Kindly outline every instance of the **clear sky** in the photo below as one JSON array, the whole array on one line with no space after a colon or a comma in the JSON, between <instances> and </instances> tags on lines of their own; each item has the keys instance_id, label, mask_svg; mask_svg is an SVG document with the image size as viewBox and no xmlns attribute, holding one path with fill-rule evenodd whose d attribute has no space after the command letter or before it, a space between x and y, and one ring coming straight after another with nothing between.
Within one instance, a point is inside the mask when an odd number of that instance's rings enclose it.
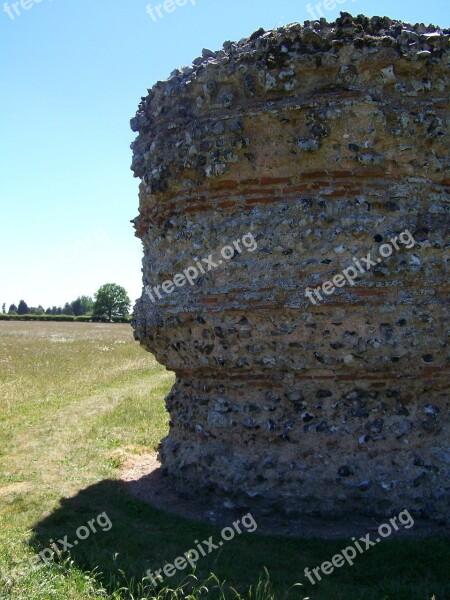
<instances>
[{"instance_id":1,"label":"clear sky","mask_svg":"<svg viewBox=\"0 0 450 600\"><path fill-rule=\"evenodd\" d=\"M137 183L130 170L132 133L128 125L141 98L158 79L166 79L174 68L188 64L201 53L202 48L220 49L224 40L239 40L261 27L268 29L311 18L305 0L188 0L171 12L156 8L162 0L24 0L19 2L0 0L0 200L0 304L17 303L23 298L29 305L60 305L83 294L91 295L104 283L115 282L125 287L133 302L141 293L141 245L130 222L138 213ZM328 20L334 20L341 9L354 14L379 15L449 27L450 3L446 0L342 0L333 10L321 9Z\"/></svg>"}]
</instances>

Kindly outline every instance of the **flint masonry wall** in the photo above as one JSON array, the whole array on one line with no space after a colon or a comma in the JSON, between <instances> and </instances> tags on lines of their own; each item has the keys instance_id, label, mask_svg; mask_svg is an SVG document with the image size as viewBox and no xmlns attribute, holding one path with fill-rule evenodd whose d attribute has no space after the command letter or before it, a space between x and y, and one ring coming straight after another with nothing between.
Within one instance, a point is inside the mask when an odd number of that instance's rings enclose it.
<instances>
[{"instance_id":1,"label":"flint masonry wall","mask_svg":"<svg viewBox=\"0 0 450 600\"><path fill-rule=\"evenodd\" d=\"M226 42L220 52L207 51L190 66L173 72L167 81L157 83L142 100L131 127L139 134L132 146L134 174L141 179L139 215L134 222L144 247L143 283L153 288L251 231L259 247L254 252L236 253L233 259L153 302L144 291L135 308L135 338L178 378L166 400L171 429L160 450L161 462L176 486L192 491L211 490L238 504L266 503L286 512L337 515L346 512L386 515L405 508L431 518L446 518L449 487L449 406L445 328L447 199L446 144L448 31L379 18L352 17L344 12L336 22L295 24L268 32L261 30L237 43ZM378 247L407 228L417 242L412 250L404 247L314 306L305 295L305 287L316 287L353 264L352 257L379 256Z\"/></svg>"}]
</instances>

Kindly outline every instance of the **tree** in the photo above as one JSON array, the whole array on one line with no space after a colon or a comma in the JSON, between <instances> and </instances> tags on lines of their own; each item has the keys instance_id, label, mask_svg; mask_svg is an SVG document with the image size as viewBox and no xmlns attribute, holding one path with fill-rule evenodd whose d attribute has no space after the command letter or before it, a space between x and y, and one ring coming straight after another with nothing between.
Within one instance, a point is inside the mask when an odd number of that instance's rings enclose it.
<instances>
[{"instance_id":1,"label":"tree","mask_svg":"<svg viewBox=\"0 0 450 600\"><path fill-rule=\"evenodd\" d=\"M18 310L16 305L15 304L11 304L9 308L8 314L17 314L17 310Z\"/></svg>"},{"instance_id":2,"label":"tree","mask_svg":"<svg viewBox=\"0 0 450 600\"><path fill-rule=\"evenodd\" d=\"M107 315L110 322L113 316L125 317L128 315L131 304L130 300L125 289L117 284L112 283L101 286L95 295L94 310L94 315L99 316Z\"/></svg>"},{"instance_id":3,"label":"tree","mask_svg":"<svg viewBox=\"0 0 450 600\"><path fill-rule=\"evenodd\" d=\"M67 315L73 315L74 313L74 312L71 305L67 302L66 302L63 308L62 313L62 314Z\"/></svg>"},{"instance_id":4,"label":"tree","mask_svg":"<svg viewBox=\"0 0 450 600\"><path fill-rule=\"evenodd\" d=\"M7 304L3 303L2 308L2 313L5 314L6 312L6 305Z\"/></svg>"},{"instance_id":5,"label":"tree","mask_svg":"<svg viewBox=\"0 0 450 600\"><path fill-rule=\"evenodd\" d=\"M81 299L79 298L78 297L75 301L71 302L70 307L71 305L72 312L75 316L79 316L83 314L82 310Z\"/></svg>"},{"instance_id":6,"label":"tree","mask_svg":"<svg viewBox=\"0 0 450 600\"><path fill-rule=\"evenodd\" d=\"M42 305L39 305L36 310L36 314L39 315L43 315L45 312L44 307L43 309Z\"/></svg>"},{"instance_id":7,"label":"tree","mask_svg":"<svg viewBox=\"0 0 450 600\"><path fill-rule=\"evenodd\" d=\"M85 315L93 311L93 307L94 303L91 297L87 296L79 296L75 301L71 302L72 311L75 316Z\"/></svg>"},{"instance_id":8,"label":"tree","mask_svg":"<svg viewBox=\"0 0 450 600\"><path fill-rule=\"evenodd\" d=\"M94 304L92 297L82 295L79 299L81 300L82 312L83 315L93 312Z\"/></svg>"},{"instance_id":9,"label":"tree","mask_svg":"<svg viewBox=\"0 0 450 600\"><path fill-rule=\"evenodd\" d=\"M20 315L28 314L29 309L27 304L26 304L24 300L21 300L19 303L17 310L17 313Z\"/></svg>"}]
</instances>

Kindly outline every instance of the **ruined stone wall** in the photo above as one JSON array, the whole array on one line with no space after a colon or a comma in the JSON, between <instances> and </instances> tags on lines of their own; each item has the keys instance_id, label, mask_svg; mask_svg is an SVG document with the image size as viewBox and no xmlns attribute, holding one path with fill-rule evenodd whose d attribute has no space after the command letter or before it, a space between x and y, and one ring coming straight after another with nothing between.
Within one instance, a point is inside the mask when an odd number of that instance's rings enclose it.
<instances>
[{"instance_id":1,"label":"ruined stone wall","mask_svg":"<svg viewBox=\"0 0 450 600\"><path fill-rule=\"evenodd\" d=\"M337 515L348 511L384 515L406 508L433 519L446 517L449 488L449 409L446 328L446 237L448 222L445 124L448 108L448 31L378 18L353 17L343 12L337 22L295 24L268 32L261 30L237 43L226 42L220 52L207 51L190 66L173 72L167 81L157 83L142 100L131 127L139 134L132 146L134 174L141 179L139 215L134 224L144 246L143 283L153 289L212 253L220 257L220 249L251 231L258 249L242 252L183 286L153 299L144 291L135 308L135 338L178 378L166 401L171 431L159 450L163 466L178 486L193 490L207 489L247 505L260 501L286 511ZM379 257L379 246L407 229L416 241L413 248L402 247L348 284L314 303L304 294L355 264L354 257Z\"/></svg>"}]
</instances>

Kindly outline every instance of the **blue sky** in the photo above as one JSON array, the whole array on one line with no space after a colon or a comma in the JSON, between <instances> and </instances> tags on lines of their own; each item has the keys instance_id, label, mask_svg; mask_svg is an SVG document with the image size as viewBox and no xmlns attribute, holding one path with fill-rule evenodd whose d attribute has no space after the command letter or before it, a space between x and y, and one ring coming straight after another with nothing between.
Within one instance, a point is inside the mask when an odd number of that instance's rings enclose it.
<instances>
[{"instance_id":1,"label":"blue sky","mask_svg":"<svg viewBox=\"0 0 450 600\"><path fill-rule=\"evenodd\" d=\"M311 18L304 0L192 0L170 12L155 8L162 0L24 0L19 3L0 1L0 68L2 83L0 97L0 305L16 303L23 298L30 305L60 305L82 294L92 295L102 283L115 282L125 286L133 302L141 293L141 246L129 221L137 215L138 185L130 170L132 133L128 126L141 98L157 80L166 78L174 68L188 64L201 53L202 48L220 49L224 40L239 40L261 27L268 29ZM421 1L415 0L345 0L332 10L321 9L328 20L333 20L343 10L356 14L383 15L412 22L434 23L444 27L449 27L450 3L446 0Z\"/></svg>"}]
</instances>

